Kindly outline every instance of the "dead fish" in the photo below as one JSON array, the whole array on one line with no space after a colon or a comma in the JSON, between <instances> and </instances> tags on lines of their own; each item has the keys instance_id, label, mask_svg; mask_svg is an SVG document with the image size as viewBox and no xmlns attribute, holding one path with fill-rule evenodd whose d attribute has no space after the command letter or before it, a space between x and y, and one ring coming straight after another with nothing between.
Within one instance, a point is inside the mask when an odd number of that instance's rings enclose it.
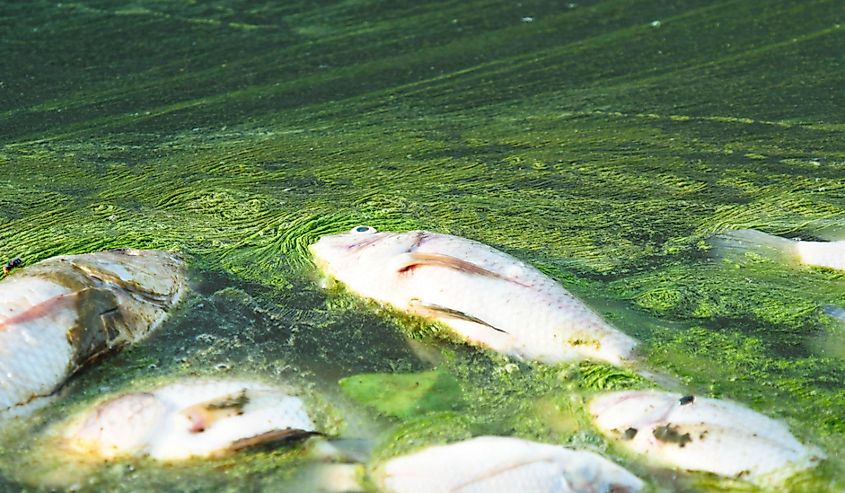
<instances>
[{"instance_id":1,"label":"dead fish","mask_svg":"<svg viewBox=\"0 0 845 493\"><path fill-rule=\"evenodd\" d=\"M711 241L717 255L721 256L736 255L743 255L747 252L753 252L761 256L778 261L835 269L845 270L845 240L823 242L817 241L802 241L783 238L752 229L742 229L726 232L715 236Z\"/></svg>"},{"instance_id":2,"label":"dead fish","mask_svg":"<svg viewBox=\"0 0 845 493\"><path fill-rule=\"evenodd\" d=\"M123 249L96 253L53 257L12 273L0 282L0 411L11 409L52 393L71 375L89 361L142 338L159 326L180 298L185 286L184 262L173 254L164 251Z\"/></svg>"},{"instance_id":3,"label":"dead fish","mask_svg":"<svg viewBox=\"0 0 845 493\"><path fill-rule=\"evenodd\" d=\"M329 274L358 294L392 306L403 311L443 323L467 341L511 356L548 363L582 359L595 359L617 364L632 358L636 341L612 326L556 282L533 267L511 256L479 242L455 236L424 231L395 232L378 232L372 227L360 226L347 233L324 236L310 248L318 263Z\"/></svg>"},{"instance_id":4,"label":"dead fish","mask_svg":"<svg viewBox=\"0 0 845 493\"><path fill-rule=\"evenodd\" d=\"M62 443L67 451L83 458L108 460L116 457L145 456L164 461L172 461L198 457L219 456L242 449L268 443L295 440L318 434L302 400L278 388L254 382L238 381L189 380L170 384L147 392L135 392L113 398L99 404L89 411L71 421L63 434Z\"/></svg>"},{"instance_id":5,"label":"dead fish","mask_svg":"<svg viewBox=\"0 0 845 493\"><path fill-rule=\"evenodd\" d=\"M389 493L500 493L523 492L576 493L635 493L642 489L643 481L616 464L594 453L509 437L485 436L447 445L429 447L421 451L389 460L375 471L375 478L382 490Z\"/></svg>"},{"instance_id":6,"label":"dead fish","mask_svg":"<svg viewBox=\"0 0 845 493\"><path fill-rule=\"evenodd\" d=\"M601 432L629 449L657 462L693 471L705 471L728 477L742 478L753 481L769 476L786 475L813 466L825 456L819 449L802 445L789 431L785 425L732 401L647 390L617 392L599 396L590 402L590 411L596 425Z\"/></svg>"}]
</instances>

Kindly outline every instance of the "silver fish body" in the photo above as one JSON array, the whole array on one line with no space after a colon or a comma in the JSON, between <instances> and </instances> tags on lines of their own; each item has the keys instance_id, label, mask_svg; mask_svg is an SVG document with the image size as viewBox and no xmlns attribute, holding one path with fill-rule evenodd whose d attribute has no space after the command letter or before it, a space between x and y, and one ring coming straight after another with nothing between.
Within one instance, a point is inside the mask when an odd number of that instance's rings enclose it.
<instances>
[{"instance_id":1,"label":"silver fish body","mask_svg":"<svg viewBox=\"0 0 845 493\"><path fill-rule=\"evenodd\" d=\"M435 320L446 325L467 341L515 357L549 363L582 359L596 359L618 364L633 358L636 341L611 325L556 282L533 267L509 255L476 241L450 235L421 231L398 233L377 231L368 227L358 227L348 233L324 236L310 248L319 265L330 275L358 294L412 314Z\"/></svg>"},{"instance_id":2,"label":"silver fish body","mask_svg":"<svg viewBox=\"0 0 845 493\"><path fill-rule=\"evenodd\" d=\"M0 411L11 409L52 393L71 375L89 361L144 337L160 325L180 298L185 287L185 264L174 254L161 251L124 249L96 253L53 257L15 272L0 282Z\"/></svg>"},{"instance_id":3,"label":"silver fish body","mask_svg":"<svg viewBox=\"0 0 845 493\"><path fill-rule=\"evenodd\" d=\"M88 459L106 460L118 457L146 456L163 461L174 461L197 457L218 456L256 445L305 437L315 433L315 427L301 399L275 387L251 381L203 380L185 380L142 392L129 393L109 399L70 421L65 427L62 438L62 446L72 454Z\"/></svg>"},{"instance_id":4,"label":"silver fish body","mask_svg":"<svg viewBox=\"0 0 845 493\"><path fill-rule=\"evenodd\" d=\"M485 436L447 445L430 447L414 453L389 460L376 471L375 477L382 490L388 493L502 493L525 492L570 493L634 493L641 490L643 482L625 469L594 453L507 437Z\"/></svg>"},{"instance_id":5,"label":"silver fish body","mask_svg":"<svg viewBox=\"0 0 845 493\"><path fill-rule=\"evenodd\" d=\"M784 424L731 401L690 396L658 391L622 391L598 396L590 402L590 411L599 430L625 447L654 461L688 470L709 472L728 477L734 477L753 481L785 475L813 466L825 456L820 450L800 444Z\"/></svg>"}]
</instances>

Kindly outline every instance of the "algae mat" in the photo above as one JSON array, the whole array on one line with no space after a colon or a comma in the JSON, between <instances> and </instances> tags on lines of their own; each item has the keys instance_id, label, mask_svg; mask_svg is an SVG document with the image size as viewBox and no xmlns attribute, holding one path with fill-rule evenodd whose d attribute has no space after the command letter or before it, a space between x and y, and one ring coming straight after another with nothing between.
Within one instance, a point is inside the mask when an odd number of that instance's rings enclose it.
<instances>
[{"instance_id":1,"label":"algae mat","mask_svg":"<svg viewBox=\"0 0 845 493\"><path fill-rule=\"evenodd\" d=\"M185 375L249 375L295 383L314 393L342 437L368 437L378 459L418 446L491 432L599 450L645 478L656 491L754 491L748 484L652 469L606 443L584 419L583 400L594 390L647 385L630 373L588 363L547 368L518 364L430 336L436 329L376 310L342 293L322 290L305 248L320 235L365 223L387 230L424 228L475 238L531 262L575 292L644 344L651 365L678 376L692 392L735 399L786 422L800 439L825 448L830 460L787 483L786 491L845 491L845 326L823 307L845 306L845 280L840 272L780 265L762 257L714 261L703 241L716 230L751 227L790 237L815 238L843 224L845 201L845 5L836 1L734 1L418 2L361 0L296 2L140 0L126 3L89 0L77 2L0 2L0 258L19 256L28 264L52 255L122 247L179 249L195 266L195 292L179 315L141 346L108 359L73 379L57 402L4 433L1 467L6 489L72 487L84 490L165 491L303 489L308 461L298 449L256 451L234 458L164 467L142 461L113 463L74 474L44 459L36 437L54 421L101 395ZM397 372L426 374L435 365L455 399L426 398L424 407L393 401L387 413L363 384L346 395L340 387Z\"/></svg>"}]
</instances>

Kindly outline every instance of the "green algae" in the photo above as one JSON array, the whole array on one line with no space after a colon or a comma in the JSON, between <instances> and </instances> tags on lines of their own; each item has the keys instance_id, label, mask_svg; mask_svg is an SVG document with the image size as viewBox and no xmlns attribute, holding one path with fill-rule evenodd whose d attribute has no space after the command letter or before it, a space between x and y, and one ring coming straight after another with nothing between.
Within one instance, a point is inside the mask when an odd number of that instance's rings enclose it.
<instances>
[{"instance_id":1,"label":"green algae","mask_svg":"<svg viewBox=\"0 0 845 493\"><path fill-rule=\"evenodd\" d=\"M419 414L438 411L456 410L462 408L463 402L458 381L448 373L436 371L414 374L368 374L351 376L340 380L339 384L346 394L363 404L373 407L384 415L407 419Z\"/></svg>"},{"instance_id":2,"label":"green algae","mask_svg":"<svg viewBox=\"0 0 845 493\"><path fill-rule=\"evenodd\" d=\"M828 450L830 460L786 484L790 492L845 490L845 463L840 456L845 426L841 330L819 307L845 305L844 277L835 271L782 265L763 258L716 260L704 240L723 229L756 228L779 235L813 238L843 220L845 162L841 48L845 35L842 4L832 1L585 1L568 6L553 2L166 2L143 0L118 8L109 1L2 3L0 99L0 259L20 256L28 265L49 256L119 247L176 249L188 255L198 272L196 296L147 342L92 366L70 382L55 405L20 426L20 438L108 392L184 376L253 375L274 381L292 381L322 399L339 435L376 439L378 458L489 432L597 449L632 469L659 491L745 491L749 485L699 476L677 478L616 451L592 430L582 404L595 391L649 386L632 372L590 363L548 368L517 363L440 338L443 331L321 288L306 247L318 237L365 223L384 230L427 229L473 237L530 262L580 296L622 329L642 340L648 365L675 374L693 392L732 398L787 422L798 438ZM266 451L179 469L121 463L88 473L87 490L277 489L296 475L297 452ZM432 366L406 345L405 333L436 350L439 369L458 380L468 412L414 415L387 423L338 390L337 380L365 373L420 372ZM27 440L4 441L3 458L27 451ZM4 467L1 481L21 481L12 468Z\"/></svg>"}]
</instances>

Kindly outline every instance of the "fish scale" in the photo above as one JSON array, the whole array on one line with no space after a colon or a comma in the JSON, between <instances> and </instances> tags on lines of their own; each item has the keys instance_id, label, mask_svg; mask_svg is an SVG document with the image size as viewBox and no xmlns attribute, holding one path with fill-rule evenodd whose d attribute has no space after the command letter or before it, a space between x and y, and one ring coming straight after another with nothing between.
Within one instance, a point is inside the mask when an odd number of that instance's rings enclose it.
<instances>
[{"instance_id":1,"label":"fish scale","mask_svg":"<svg viewBox=\"0 0 845 493\"><path fill-rule=\"evenodd\" d=\"M793 436L785 425L732 401L690 396L659 391L641 391L637 390L604 394L593 399L590 404L590 411L599 430L622 445L655 461L690 470L705 471L727 476L766 482L813 466L825 457L816 447L803 445Z\"/></svg>"},{"instance_id":2,"label":"fish scale","mask_svg":"<svg viewBox=\"0 0 845 493\"><path fill-rule=\"evenodd\" d=\"M424 231L414 231L402 233L376 232L373 228L359 227L348 233L324 236L310 249L323 269L354 292L406 312L444 323L467 341L517 358L548 363L584 359L602 360L619 365L633 358L636 341L611 325L556 282L530 265L484 244L461 237Z\"/></svg>"},{"instance_id":3,"label":"fish scale","mask_svg":"<svg viewBox=\"0 0 845 493\"><path fill-rule=\"evenodd\" d=\"M197 457L220 456L246 447L305 437L318 433L303 400L279 388L256 382L231 380L189 380L178 381L157 388L120 395L100 403L61 425L62 444L81 458L108 459L132 456L145 456L164 461L175 461Z\"/></svg>"},{"instance_id":4,"label":"fish scale","mask_svg":"<svg viewBox=\"0 0 845 493\"><path fill-rule=\"evenodd\" d=\"M642 489L643 482L624 468L594 453L574 450L559 446L534 442L513 437L483 436L447 445L435 446L389 460L376 469L375 478L382 490L391 493L500 493L523 492L573 493L636 493ZM438 471L435 476L430 471Z\"/></svg>"},{"instance_id":5,"label":"fish scale","mask_svg":"<svg viewBox=\"0 0 845 493\"><path fill-rule=\"evenodd\" d=\"M163 251L120 250L85 254L54 257L15 272L0 283L0 411L11 409L52 393L73 373L93 358L143 338L160 324L180 298L185 286L184 263L174 255Z\"/></svg>"}]
</instances>

